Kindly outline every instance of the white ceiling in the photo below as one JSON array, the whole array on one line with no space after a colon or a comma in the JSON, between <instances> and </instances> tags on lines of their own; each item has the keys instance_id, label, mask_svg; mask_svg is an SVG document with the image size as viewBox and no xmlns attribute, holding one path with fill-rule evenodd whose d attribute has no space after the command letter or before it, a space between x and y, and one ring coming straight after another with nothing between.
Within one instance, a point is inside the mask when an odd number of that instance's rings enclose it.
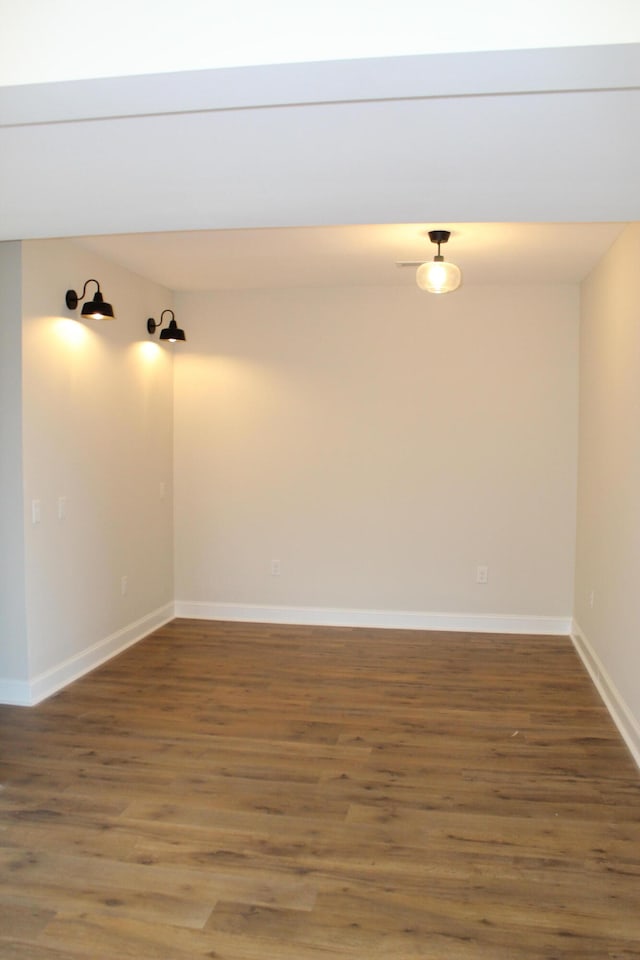
<instances>
[{"instance_id":1,"label":"white ceiling","mask_svg":"<svg viewBox=\"0 0 640 960\"><path fill-rule=\"evenodd\" d=\"M441 0L395 0L394 4L359 0L325 0L320 4L301 3L297 0L237 0L233 3L206 0L110 0L108 6L95 0L19 0L4 0L0 36L0 84L22 84L252 65L471 51L627 43L640 40L640 9L634 0L607 0L605 16L602 0L536 0L534 16L523 16L521 7L512 0L447 0L446 9Z\"/></svg>"},{"instance_id":2,"label":"white ceiling","mask_svg":"<svg viewBox=\"0 0 640 960\"><path fill-rule=\"evenodd\" d=\"M640 123L640 43L623 46L408 57L235 69L0 88L0 239L202 231L329 227L338 224L517 222L607 223L640 220ZM379 262L381 276L389 258L413 258L404 242L386 249ZM566 257L573 251L573 240L561 249ZM276 260L289 256L287 245Z\"/></svg>"},{"instance_id":3,"label":"white ceiling","mask_svg":"<svg viewBox=\"0 0 640 960\"><path fill-rule=\"evenodd\" d=\"M445 255L461 266L466 283L579 282L606 251L625 222L640 220L640 124L640 43L616 46L440 55L229 69L0 88L0 240L70 237L175 291L322 284L414 284L414 271L395 267L395 260L430 259L435 251L425 235L431 226L453 230Z\"/></svg>"},{"instance_id":4,"label":"white ceiling","mask_svg":"<svg viewBox=\"0 0 640 960\"><path fill-rule=\"evenodd\" d=\"M427 230L442 227L452 230L449 242L441 252L461 267L465 283L495 283L580 282L611 245L625 225L618 223L545 224L505 223L354 225L326 227L243 229L84 237L77 242L106 258L174 291L186 291L340 285L413 285L415 270L395 266L398 260L431 259L437 251L428 239Z\"/></svg>"}]
</instances>

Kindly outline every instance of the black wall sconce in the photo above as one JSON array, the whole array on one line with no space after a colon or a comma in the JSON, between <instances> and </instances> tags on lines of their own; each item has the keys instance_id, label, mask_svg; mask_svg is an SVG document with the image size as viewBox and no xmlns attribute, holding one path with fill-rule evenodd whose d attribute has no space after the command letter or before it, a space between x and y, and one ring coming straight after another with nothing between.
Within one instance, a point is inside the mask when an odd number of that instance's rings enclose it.
<instances>
[{"instance_id":1,"label":"black wall sconce","mask_svg":"<svg viewBox=\"0 0 640 960\"><path fill-rule=\"evenodd\" d=\"M174 312L169 309L164 309L161 314L160 321L156 322L152 317L147 320L147 329L149 334L153 335L158 327L162 326L164 314L171 314L171 319L168 326L160 331L159 339L171 342L182 341L186 341L184 330L178 327L175 318Z\"/></svg>"},{"instance_id":2,"label":"black wall sconce","mask_svg":"<svg viewBox=\"0 0 640 960\"><path fill-rule=\"evenodd\" d=\"M71 310L77 309L78 303L85 298L87 285L90 283L95 283L97 288L92 301L88 300L83 306L81 312L82 317L97 319L113 319L115 315L112 305L104 301L100 288L99 282L94 279L89 279L84 284L81 297L73 289L67 290L65 298L66 306Z\"/></svg>"}]
</instances>

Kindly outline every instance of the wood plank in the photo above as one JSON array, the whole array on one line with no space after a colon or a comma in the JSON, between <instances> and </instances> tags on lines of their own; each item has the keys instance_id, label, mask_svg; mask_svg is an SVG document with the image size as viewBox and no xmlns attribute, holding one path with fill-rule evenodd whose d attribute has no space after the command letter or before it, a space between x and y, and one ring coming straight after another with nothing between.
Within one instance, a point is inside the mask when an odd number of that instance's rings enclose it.
<instances>
[{"instance_id":1,"label":"wood plank","mask_svg":"<svg viewBox=\"0 0 640 960\"><path fill-rule=\"evenodd\" d=\"M203 956L228 960L544 960L640 960L640 776L567 638L233 624L177 620L36 708L0 708L0 956L9 960L185 960Z\"/></svg>"}]
</instances>

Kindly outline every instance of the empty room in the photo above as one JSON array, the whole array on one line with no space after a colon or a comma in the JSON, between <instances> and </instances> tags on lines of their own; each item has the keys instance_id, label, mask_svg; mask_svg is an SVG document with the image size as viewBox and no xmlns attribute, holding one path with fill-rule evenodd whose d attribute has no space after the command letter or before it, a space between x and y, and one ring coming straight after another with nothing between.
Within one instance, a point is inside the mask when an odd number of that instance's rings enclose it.
<instances>
[{"instance_id":1,"label":"empty room","mask_svg":"<svg viewBox=\"0 0 640 960\"><path fill-rule=\"evenodd\" d=\"M0 439L0 956L33 960L220 957L230 960L344 958L640 958L640 688L639 317L640 21L622 1L604 24L595 5L554 4L566 15L525 27L498 2L489 17L460 2L457 38L426 22L436 5L399 4L363 32L364 4L331 5L321 14L276 4L268 32L256 6L226 17L202 4L128 5L129 42L121 37L125 6L61 19L35 2L8 16L0 74ZM446 295L422 281L433 268L455 278ZM103 39L96 54L86 16Z\"/></svg>"}]
</instances>

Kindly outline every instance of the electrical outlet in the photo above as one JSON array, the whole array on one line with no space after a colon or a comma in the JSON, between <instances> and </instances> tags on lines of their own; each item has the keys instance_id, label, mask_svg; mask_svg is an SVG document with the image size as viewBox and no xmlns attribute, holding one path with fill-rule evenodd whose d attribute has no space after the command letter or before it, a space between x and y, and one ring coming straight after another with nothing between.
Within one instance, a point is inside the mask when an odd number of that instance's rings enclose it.
<instances>
[{"instance_id":1,"label":"electrical outlet","mask_svg":"<svg viewBox=\"0 0 640 960\"><path fill-rule=\"evenodd\" d=\"M124 596L127 594L128 586L128 580L127 576L122 576L121 579L121 595Z\"/></svg>"},{"instance_id":2,"label":"electrical outlet","mask_svg":"<svg viewBox=\"0 0 640 960\"><path fill-rule=\"evenodd\" d=\"M595 595L595 591L591 589L589 596L589 607L592 608L594 607Z\"/></svg>"},{"instance_id":3,"label":"electrical outlet","mask_svg":"<svg viewBox=\"0 0 640 960\"><path fill-rule=\"evenodd\" d=\"M488 566L484 565L478 565L476 569L476 582L479 584L486 584L488 581L488 574L489 570Z\"/></svg>"},{"instance_id":4,"label":"electrical outlet","mask_svg":"<svg viewBox=\"0 0 640 960\"><path fill-rule=\"evenodd\" d=\"M276 559L271 559L270 570L272 576L280 576L281 572L281 567L280 560Z\"/></svg>"}]
</instances>

